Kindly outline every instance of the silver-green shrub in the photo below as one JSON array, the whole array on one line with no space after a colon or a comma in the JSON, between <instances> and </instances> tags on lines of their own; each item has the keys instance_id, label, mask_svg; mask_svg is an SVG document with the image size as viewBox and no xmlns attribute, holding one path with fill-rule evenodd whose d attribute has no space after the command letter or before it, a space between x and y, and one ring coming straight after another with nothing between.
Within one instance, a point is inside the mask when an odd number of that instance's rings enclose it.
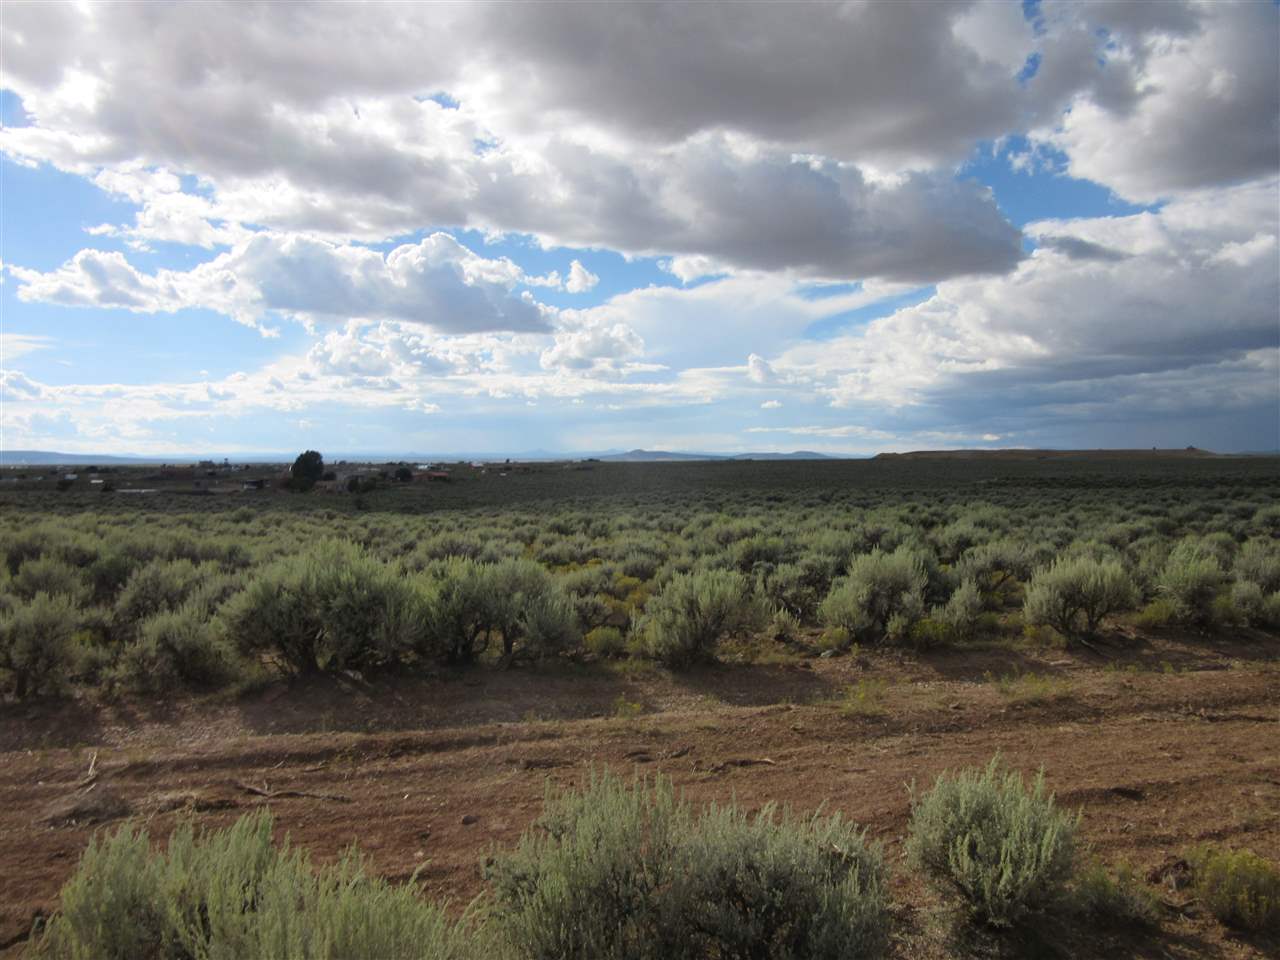
<instances>
[{"instance_id":1,"label":"silver-green shrub","mask_svg":"<svg viewBox=\"0 0 1280 960\"><path fill-rule=\"evenodd\" d=\"M1036 564L1038 552L1025 542L1006 538L978 545L964 553L955 567L956 575L963 581L972 580L982 589L996 596L1007 583L1028 580Z\"/></svg>"},{"instance_id":2,"label":"silver-green shrub","mask_svg":"<svg viewBox=\"0 0 1280 960\"><path fill-rule=\"evenodd\" d=\"M160 612L145 620L139 627L137 639L122 650L114 672L117 679L131 689L154 692L164 692L177 687L216 687L231 682L241 671L234 651L217 629L206 619L206 612L195 602L189 601L178 609Z\"/></svg>"},{"instance_id":3,"label":"silver-green shrub","mask_svg":"<svg viewBox=\"0 0 1280 960\"><path fill-rule=\"evenodd\" d=\"M30 600L40 593L65 596L79 606L90 600L91 588L81 570L55 557L46 555L35 559L27 560L12 578L9 587L12 593L25 600Z\"/></svg>"},{"instance_id":4,"label":"silver-green shrub","mask_svg":"<svg viewBox=\"0 0 1280 960\"><path fill-rule=\"evenodd\" d=\"M1243 544L1236 555L1232 571L1237 582L1249 582L1257 584L1265 594L1280 591L1280 541L1272 540L1252 539Z\"/></svg>"},{"instance_id":5,"label":"silver-green shrub","mask_svg":"<svg viewBox=\"0 0 1280 960\"><path fill-rule=\"evenodd\" d=\"M1261 587L1255 581L1241 580L1232 585L1230 595L1230 607L1234 618L1248 625L1257 626L1266 625L1266 597Z\"/></svg>"},{"instance_id":6,"label":"silver-green shrub","mask_svg":"<svg viewBox=\"0 0 1280 960\"><path fill-rule=\"evenodd\" d=\"M924 593L929 578L924 563L918 553L907 548L900 548L892 553L885 553L877 549L868 554L857 557L850 563L847 576L837 581L819 608L819 615L824 625L845 629L854 640L864 642L879 640L891 633L900 633L902 625L908 627L925 614Z\"/></svg>"},{"instance_id":7,"label":"silver-green shrub","mask_svg":"<svg viewBox=\"0 0 1280 960\"><path fill-rule=\"evenodd\" d=\"M501 642L504 661L509 662L517 657L538 658L552 655L581 643L581 633L573 599L546 569L530 560L510 559L493 564L454 558L428 566L420 579L423 623L421 652L455 663L469 663L494 641Z\"/></svg>"},{"instance_id":8,"label":"silver-green shrub","mask_svg":"<svg viewBox=\"0 0 1280 960\"><path fill-rule=\"evenodd\" d=\"M936 884L960 896L976 922L999 927L1010 926L1059 902L1073 873L1079 817L1061 812L1045 789L1042 772L1035 777L1028 789L1018 771L1002 772L997 757L983 770L966 770L954 775L943 773L928 792L913 799L906 855Z\"/></svg>"},{"instance_id":9,"label":"silver-green shrub","mask_svg":"<svg viewBox=\"0 0 1280 960\"><path fill-rule=\"evenodd\" d=\"M1157 581L1158 592L1173 603L1177 619L1206 625L1212 617L1214 600L1225 581L1225 574L1220 558L1199 538L1188 538L1177 545L1171 553Z\"/></svg>"},{"instance_id":10,"label":"silver-green shrub","mask_svg":"<svg viewBox=\"0 0 1280 960\"><path fill-rule=\"evenodd\" d=\"M935 612L935 617L947 625L953 636L961 640L972 639L977 629L984 605L982 595L975 581L967 578L953 593L939 616Z\"/></svg>"},{"instance_id":11,"label":"silver-green shrub","mask_svg":"<svg viewBox=\"0 0 1280 960\"><path fill-rule=\"evenodd\" d=\"M578 644L581 638L572 602L546 569L533 561L510 559L488 567L482 572L487 582L485 593L489 608L488 617L501 641L504 657L508 662L518 655L535 659L551 655Z\"/></svg>"},{"instance_id":12,"label":"silver-green shrub","mask_svg":"<svg viewBox=\"0 0 1280 960\"><path fill-rule=\"evenodd\" d=\"M769 804L752 816L734 806L711 808L700 818L678 847L675 875L666 896L671 933L678 939L668 956L707 957L807 958L813 960L839 960L880 956L887 945L888 906L881 852L866 842L864 834L837 816L796 817Z\"/></svg>"},{"instance_id":13,"label":"silver-green shrub","mask_svg":"<svg viewBox=\"0 0 1280 960\"><path fill-rule=\"evenodd\" d=\"M489 646L494 630L486 566L470 558L452 557L428 565L421 578L424 622L418 645L419 654L428 659L442 658L445 662L458 665L471 663Z\"/></svg>"},{"instance_id":14,"label":"silver-green shrub","mask_svg":"<svg viewBox=\"0 0 1280 960\"><path fill-rule=\"evenodd\" d=\"M197 837L189 824L177 828L163 853L152 849L146 832L127 825L108 838L92 838L75 874L62 889L60 906L41 945L48 956L68 960L133 960L140 957L167 957L185 960L232 960L249 957L284 957L317 960L357 957L454 960L480 955L463 926L450 922L440 908L418 898L412 889L367 877L354 851L334 866L314 872L304 853L272 845L272 819L267 812L243 817L231 828Z\"/></svg>"},{"instance_id":15,"label":"silver-green shrub","mask_svg":"<svg viewBox=\"0 0 1280 960\"><path fill-rule=\"evenodd\" d=\"M583 794L547 790L543 814L511 853L494 857L485 869L497 903L493 919L515 955L536 958L580 958L584 960L658 960L667 956L665 944L655 939L655 933L662 928L663 894L674 878L675 852L690 816L689 808L677 802L669 782L660 781L651 788L627 789L616 777L594 775Z\"/></svg>"},{"instance_id":16,"label":"silver-green shrub","mask_svg":"<svg viewBox=\"0 0 1280 960\"><path fill-rule=\"evenodd\" d=\"M879 851L865 842L863 834L837 817L795 818L768 806L752 817L732 807L713 808L700 817L674 795L669 781L629 788L614 776L594 776L584 793L548 794L544 814L514 852L493 858L487 870L497 900L492 915L510 952L518 957L681 960L707 957L854 958L879 956L885 948L888 919L883 868Z\"/></svg>"},{"instance_id":17,"label":"silver-green shrub","mask_svg":"<svg viewBox=\"0 0 1280 960\"><path fill-rule=\"evenodd\" d=\"M1152 926L1158 923L1160 914L1159 901L1128 864L1122 864L1113 872L1096 861L1077 871L1070 894L1071 906L1075 913L1088 920L1142 926Z\"/></svg>"},{"instance_id":18,"label":"silver-green shrub","mask_svg":"<svg viewBox=\"0 0 1280 960\"><path fill-rule=\"evenodd\" d=\"M418 645L424 624L421 599L417 588L394 568L368 555L363 549L346 541L324 541L298 555L288 557L267 567L221 609L220 618L229 637L245 656L273 655L284 669L297 673L376 666L399 656Z\"/></svg>"},{"instance_id":19,"label":"silver-green shrub","mask_svg":"<svg viewBox=\"0 0 1280 960\"><path fill-rule=\"evenodd\" d=\"M17 698L61 691L77 668L80 658L75 636L81 625L81 615L73 601L66 596L39 593L30 602L17 604L0 618L0 670L8 674L10 688Z\"/></svg>"},{"instance_id":20,"label":"silver-green shrub","mask_svg":"<svg viewBox=\"0 0 1280 960\"><path fill-rule=\"evenodd\" d=\"M684 667L696 662L713 659L717 643L723 637L749 628L760 622L762 611L752 595L749 580L738 572L723 570L703 570L686 574L676 574L650 600L636 626L637 648L645 655L674 667Z\"/></svg>"},{"instance_id":21,"label":"silver-green shrub","mask_svg":"<svg viewBox=\"0 0 1280 960\"><path fill-rule=\"evenodd\" d=\"M120 633L130 635L135 633L142 621L158 613L178 607L205 578L215 575L217 568L211 565L207 567L198 566L188 559L167 560L158 558L138 568L132 573L117 597L114 605L113 618Z\"/></svg>"},{"instance_id":22,"label":"silver-green shrub","mask_svg":"<svg viewBox=\"0 0 1280 960\"><path fill-rule=\"evenodd\" d=\"M1025 592L1024 615L1029 624L1048 624L1067 638L1088 638L1096 633L1104 617L1131 607L1137 598L1132 578L1118 560L1095 561L1084 557L1056 561L1049 568L1043 568L1034 575Z\"/></svg>"}]
</instances>

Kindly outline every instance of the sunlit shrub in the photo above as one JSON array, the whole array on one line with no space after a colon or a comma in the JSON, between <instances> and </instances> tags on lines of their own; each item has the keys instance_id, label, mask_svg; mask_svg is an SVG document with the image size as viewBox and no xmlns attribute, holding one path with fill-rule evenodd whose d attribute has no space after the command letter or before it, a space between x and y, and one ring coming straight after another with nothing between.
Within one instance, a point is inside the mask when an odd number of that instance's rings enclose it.
<instances>
[{"instance_id":1,"label":"sunlit shrub","mask_svg":"<svg viewBox=\"0 0 1280 960\"><path fill-rule=\"evenodd\" d=\"M961 581L971 580L983 591L996 597L1009 583L1028 580L1037 563L1043 559L1028 543L1007 539L1002 539L978 545L964 553L955 567L955 573Z\"/></svg>"},{"instance_id":2,"label":"sunlit shrub","mask_svg":"<svg viewBox=\"0 0 1280 960\"><path fill-rule=\"evenodd\" d=\"M1192 538L1183 541L1173 550L1157 582L1159 592L1173 603L1178 620L1206 625L1211 621L1214 601L1225 580L1222 563L1200 540Z\"/></svg>"},{"instance_id":3,"label":"sunlit shrub","mask_svg":"<svg viewBox=\"0 0 1280 960\"><path fill-rule=\"evenodd\" d=\"M954 592L941 612L939 619L949 627L952 633L958 640L971 640L977 631L984 607L982 596L975 581L966 579Z\"/></svg>"},{"instance_id":4,"label":"sunlit shrub","mask_svg":"<svg viewBox=\"0 0 1280 960\"><path fill-rule=\"evenodd\" d=\"M891 633L900 633L903 623L908 627L924 613L924 592L928 579L924 565L917 553L901 549L892 553L874 552L856 558L851 562L847 576L837 581L818 611L824 624L845 629L855 641L864 642L882 639Z\"/></svg>"},{"instance_id":5,"label":"sunlit shrub","mask_svg":"<svg viewBox=\"0 0 1280 960\"><path fill-rule=\"evenodd\" d=\"M1233 851L1206 845L1195 848L1186 856L1192 866L1196 893L1208 909L1224 924L1244 930L1280 932L1280 867L1248 851Z\"/></svg>"},{"instance_id":6,"label":"sunlit shrub","mask_svg":"<svg viewBox=\"0 0 1280 960\"><path fill-rule=\"evenodd\" d=\"M647 656L675 667L681 667L713 658L717 642L723 637L750 628L759 622L761 610L752 597L748 580L737 572L712 570L695 573L677 575L652 597L636 627L639 649Z\"/></svg>"},{"instance_id":7,"label":"sunlit shrub","mask_svg":"<svg viewBox=\"0 0 1280 960\"><path fill-rule=\"evenodd\" d=\"M1044 624L1052 627L1068 638L1087 638L1095 635L1104 617L1131 607L1137 598L1131 577L1117 560L1096 561L1081 557L1073 560L1061 560L1035 574L1025 592L1024 616L1029 625Z\"/></svg>"},{"instance_id":8,"label":"sunlit shrub","mask_svg":"<svg viewBox=\"0 0 1280 960\"><path fill-rule=\"evenodd\" d=\"M1079 818L1060 811L1044 785L1043 773L1036 776L1028 789L1019 772L1002 772L996 758L985 769L940 775L928 792L913 799L906 855L935 883L959 896L977 922L998 927L1010 926L1061 901L1073 873Z\"/></svg>"},{"instance_id":9,"label":"sunlit shrub","mask_svg":"<svg viewBox=\"0 0 1280 960\"><path fill-rule=\"evenodd\" d=\"M196 836L189 824L178 827L163 852L152 849L146 832L126 825L107 838L94 837L61 893L61 906L41 944L43 954L62 960L132 960L139 957L229 958L236 957L294 957L325 960L357 956L433 960L457 960L484 955L463 925L452 923L440 908L419 898L411 886L395 886L367 875L354 850L333 866L313 870L304 852L272 845L272 820L269 812L242 817L231 828Z\"/></svg>"},{"instance_id":10,"label":"sunlit shrub","mask_svg":"<svg viewBox=\"0 0 1280 960\"><path fill-rule=\"evenodd\" d=\"M1280 540L1248 540L1241 546L1235 558L1232 572L1237 582L1250 582L1258 585L1265 594L1280 591Z\"/></svg>"}]
</instances>

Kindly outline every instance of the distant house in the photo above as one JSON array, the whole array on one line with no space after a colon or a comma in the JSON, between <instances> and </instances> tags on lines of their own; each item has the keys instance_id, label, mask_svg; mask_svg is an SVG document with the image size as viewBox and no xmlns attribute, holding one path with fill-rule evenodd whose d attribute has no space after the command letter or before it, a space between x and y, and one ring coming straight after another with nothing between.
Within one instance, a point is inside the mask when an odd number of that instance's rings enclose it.
<instances>
[{"instance_id":1,"label":"distant house","mask_svg":"<svg viewBox=\"0 0 1280 960\"><path fill-rule=\"evenodd\" d=\"M265 480L261 479L247 479L242 481L241 491L262 490L265 486Z\"/></svg>"},{"instance_id":2,"label":"distant house","mask_svg":"<svg viewBox=\"0 0 1280 960\"><path fill-rule=\"evenodd\" d=\"M438 482L451 482L451 476L447 471L437 470L433 470L425 472L425 479L429 481Z\"/></svg>"},{"instance_id":3,"label":"distant house","mask_svg":"<svg viewBox=\"0 0 1280 960\"><path fill-rule=\"evenodd\" d=\"M63 479L67 481L76 481L78 478L78 474L74 473L66 473Z\"/></svg>"}]
</instances>

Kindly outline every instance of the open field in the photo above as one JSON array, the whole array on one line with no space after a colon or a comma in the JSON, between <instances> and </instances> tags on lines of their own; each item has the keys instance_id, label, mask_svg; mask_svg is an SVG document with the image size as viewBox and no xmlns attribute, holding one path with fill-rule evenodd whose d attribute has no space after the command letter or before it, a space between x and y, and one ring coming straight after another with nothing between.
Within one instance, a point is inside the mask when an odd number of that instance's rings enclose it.
<instances>
[{"instance_id":1,"label":"open field","mask_svg":"<svg viewBox=\"0 0 1280 960\"><path fill-rule=\"evenodd\" d=\"M511 848L540 812L545 785L582 786L595 768L670 777L692 802L839 810L884 844L893 904L893 957L1028 956L1271 957L1275 941L1227 931L1185 890L1169 888L1160 870L1203 841L1280 860L1280 642L1267 605L1280 583L1280 472L1274 459L1177 461L859 462L535 465L523 472L461 474L448 484L389 484L357 496L273 491L198 497L167 490L145 498L42 488L2 493L4 637L42 597L62 596L67 643L48 688L6 686L0 725L0 946L20 953L35 917L50 915L92 832L137 817L162 837L185 817L218 827L267 805L277 828L326 864L356 841L380 874L459 908L486 890L479 864L496 849ZM985 765L997 752L1013 769L1044 772L1061 805L1083 811L1082 835L1105 864L1129 863L1163 905L1155 931L1051 923L1017 936L958 943L942 918L944 901L902 858L912 783L927 787L944 770ZM253 592L261 584L308 590L345 629L299 657L270 638L251 645L230 626L277 613ZM1060 630L1036 618L1028 600L1050 567L1069 562L1111 572L1123 588L1092 630L1073 618ZM672 657L662 599L699 580L729 586L736 607L703 645ZM460 656L445 605L519 563L521 602L560 614L487 613L471 656ZM889 557L906 579L890 614L829 600ZM335 564L374 599L353 614L330 604L323 565ZM391 603L409 612L362 645L346 643ZM353 545L325 555L315 545L331 537ZM314 565L293 581L298 556ZM956 612L967 587L973 609Z\"/></svg>"}]
</instances>

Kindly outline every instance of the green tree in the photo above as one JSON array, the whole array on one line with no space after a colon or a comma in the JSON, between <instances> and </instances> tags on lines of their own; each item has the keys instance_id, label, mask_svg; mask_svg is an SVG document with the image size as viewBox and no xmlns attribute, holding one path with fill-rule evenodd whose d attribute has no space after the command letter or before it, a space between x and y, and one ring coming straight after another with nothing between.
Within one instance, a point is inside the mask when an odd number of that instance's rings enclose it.
<instances>
[{"instance_id":1,"label":"green tree","mask_svg":"<svg viewBox=\"0 0 1280 960\"><path fill-rule=\"evenodd\" d=\"M290 485L295 489L301 491L310 490L323 475L325 470L323 458L319 452L314 450L307 450L299 455L290 469Z\"/></svg>"}]
</instances>

